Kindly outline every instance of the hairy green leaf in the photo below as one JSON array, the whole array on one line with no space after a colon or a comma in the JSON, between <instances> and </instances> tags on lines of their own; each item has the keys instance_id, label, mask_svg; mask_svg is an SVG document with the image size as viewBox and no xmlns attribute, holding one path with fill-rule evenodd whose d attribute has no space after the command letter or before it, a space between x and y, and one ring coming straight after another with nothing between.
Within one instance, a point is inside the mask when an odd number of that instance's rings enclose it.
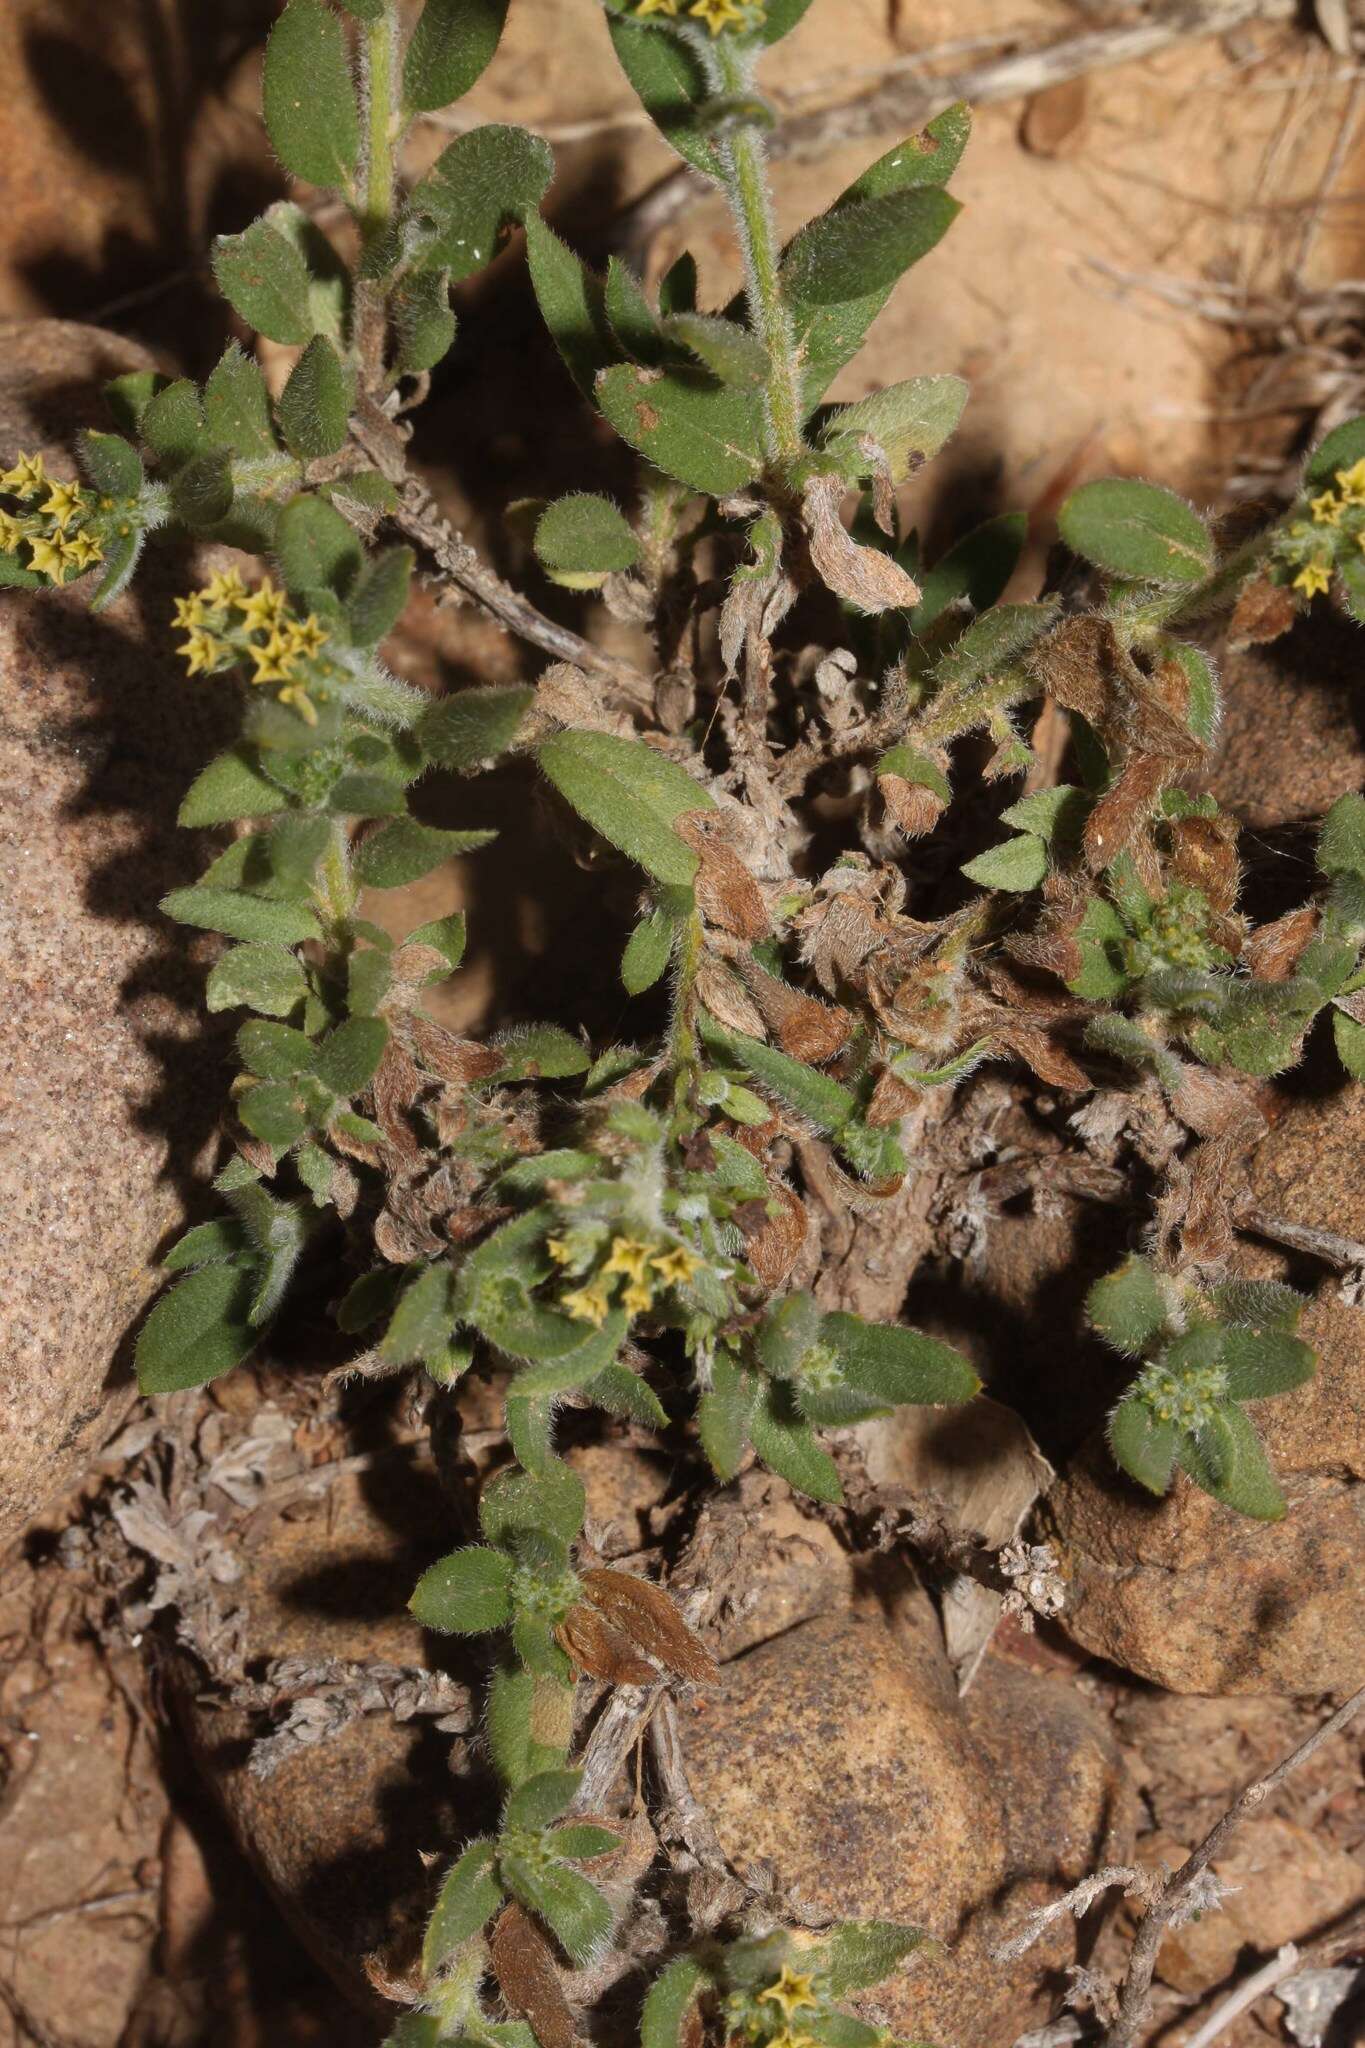
<instances>
[{"instance_id":1,"label":"hairy green leaf","mask_svg":"<svg viewBox=\"0 0 1365 2048\"><path fill-rule=\"evenodd\" d=\"M359 120L342 25L322 0L290 0L267 42L263 84L263 113L270 140L287 171L313 184L345 189L359 158Z\"/></svg>"}]
</instances>

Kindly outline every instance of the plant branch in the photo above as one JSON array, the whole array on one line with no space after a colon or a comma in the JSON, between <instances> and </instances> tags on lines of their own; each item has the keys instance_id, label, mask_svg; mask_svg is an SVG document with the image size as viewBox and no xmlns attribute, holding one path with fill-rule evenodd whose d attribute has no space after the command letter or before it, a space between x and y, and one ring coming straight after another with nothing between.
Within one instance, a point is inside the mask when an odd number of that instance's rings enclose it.
<instances>
[{"instance_id":1,"label":"plant branch","mask_svg":"<svg viewBox=\"0 0 1365 2048\"><path fill-rule=\"evenodd\" d=\"M1165 1931L1177 1918L1182 1905L1189 1905L1194 1888L1243 1821L1259 1810L1274 1789L1333 1737L1349 1725L1365 1705L1365 1688L1361 1688L1270 1772L1247 1787L1176 1872L1166 1879L1138 1925L1120 1997L1118 2016L1104 2038L1103 2048L1135 2048L1145 2016L1157 1957Z\"/></svg>"}]
</instances>

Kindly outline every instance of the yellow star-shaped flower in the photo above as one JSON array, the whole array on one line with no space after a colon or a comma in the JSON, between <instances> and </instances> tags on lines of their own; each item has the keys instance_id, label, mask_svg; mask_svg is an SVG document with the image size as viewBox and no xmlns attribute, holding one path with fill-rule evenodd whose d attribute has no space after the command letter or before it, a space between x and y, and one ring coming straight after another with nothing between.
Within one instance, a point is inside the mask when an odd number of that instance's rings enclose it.
<instances>
[{"instance_id":1,"label":"yellow star-shaped flower","mask_svg":"<svg viewBox=\"0 0 1365 2048\"><path fill-rule=\"evenodd\" d=\"M103 560L103 550L89 529L81 528L75 534L63 539L60 545L63 559L72 564L82 573L95 563Z\"/></svg>"},{"instance_id":2,"label":"yellow star-shaped flower","mask_svg":"<svg viewBox=\"0 0 1365 2048\"><path fill-rule=\"evenodd\" d=\"M283 629L291 651L310 656L316 655L329 639L329 633L321 624L315 613L309 613L305 619L292 621Z\"/></svg>"},{"instance_id":3,"label":"yellow star-shaped flower","mask_svg":"<svg viewBox=\"0 0 1365 2048\"><path fill-rule=\"evenodd\" d=\"M591 1286L573 1291L561 1297L560 1304L572 1318L590 1322L600 1328L609 1312L610 1304L606 1289L599 1278Z\"/></svg>"},{"instance_id":4,"label":"yellow star-shaped flower","mask_svg":"<svg viewBox=\"0 0 1365 2048\"><path fill-rule=\"evenodd\" d=\"M188 638L177 650L186 661L188 675L192 676L200 672L208 672L227 651L225 645L200 626L190 631Z\"/></svg>"},{"instance_id":5,"label":"yellow star-shaped flower","mask_svg":"<svg viewBox=\"0 0 1365 2048\"><path fill-rule=\"evenodd\" d=\"M50 539L30 535L28 542L31 556L31 565L34 570L49 577L55 584L60 585L64 582L68 565L65 561L58 545Z\"/></svg>"},{"instance_id":6,"label":"yellow star-shaped flower","mask_svg":"<svg viewBox=\"0 0 1365 2048\"><path fill-rule=\"evenodd\" d=\"M727 27L738 26L742 28L748 25L744 10L736 4L736 0L694 0L688 11L691 16L704 22L713 37L717 36Z\"/></svg>"},{"instance_id":7,"label":"yellow star-shaped flower","mask_svg":"<svg viewBox=\"0 0 1365 2048\"><path fill-rule=\"evenodd\" d=\"M773 2003L779 2006L786 2021L790 2021L793 2013L805 2009L818 2010L818 2002L812 1991L812 1975L793 1971L790 1965L784 1964L777 1981L759 1994L760 2001Z\"/></svg>"},{"instance_id":8,"label":"yellow star-shaped flower","mask_svg":"<svg viewBox=\"0 0 1365 2048\"><path fill-rule=\"evenodd\" d=\"M653 1248L649 1243L618 1236L613 1240L609 1257L602 1270L605 1275L621 1274L638 1283L644 1279Z\"/></svg>"},{"instance_id":9,"label":"yellow star-shaped flower","mask_svg":"<svg viewBox=\"0 0 1365 2048\"><path fill-rule=\"evenodd\" d=\"M1327 491L1309 501L1314 523L1335 526L1339 523L1344 502L1332 491Z\"/></svg>"},{"instance_id":10,"label":"yellow star-shaped flower","mask_svg":"<svg viewBox=\"0 0 1365 2048\"><path fill-rule=\"evenodd\" d=\"M633 1281L626 1288L621 1297L621 1304L630 1315L644 1314L652 1305L652 1290L646 1282Z\"/></svg>"},{"instance_id":11,"label":"yellow star-shaped flower","mask_svg":"<svg viewBox=\"0 0 1365 2048\"><path fill-rule=\"evenodd\" d=\"M667 1285L674 1285L689 1281L700 1268L702 1261L685 1246L676 1246L663 1253L652 1258L651 1265Z\"/></svg>"},{"instance_id":12,"label":"yellow star-shaped flower","mask_svg":"<svg viewBox=\"0 0 1365 2048\"><path fill-rule=\"evenodd\" d=\"M1336 482L1344 498L1349 502L1360 503L1365 501L1365 457L1363 457L1348 468L1336 471Z\"/></svg>"},{"instance_id":13,"label":"yellow star-shaped flower","mask_svg":"<svg viewBox=\"0 0 1365 2048\"><path fill-rule=\"evenodd\" d=\"M670 17L676 16L679 0L638 0L635 12L641 18L660 13Z\"/></svg>"},{"instance_id":14,"label":"yellow star-shaped flower","mask_svg":"<svg viewBox=\"0 0 1365 2048\"><path fill-rule=\"evenodd\" d=\"M574 1249L567 1240L560 1238L551 1238L546 1240L546 1249L550 1256L557 1264L568 1266L574 1259Z\"/></svg>"},{"instance_id":15,"label":"yellow star-shaped flower","mask_svg":"<svg viewBox=\"0 0 1365 2048\"><path fill-rule=\"evenodd\" d=\"M38 495L48 484L42 456L31 456L21 453L12 469L0 474L0 491L28 500Z\"/></svg>"},{"instance_id":16,"label":"yellow star-shaped flower","mask_svg":"<svg viewBox=\"0 0 1365 2048\"><path fill-rule=\"evenodd\" d=\"M255 671L251 678L252 684L285 683L293 680L293 658L279 633L274 631L262 646L252 646L248 650L255 665Z\"/></svg>"},{"instance_id":17,"label":"yellow star-shaped flower","mask_svg":"<svg viewBox=\"0 0 1365 2048\"><path fill-rule=\"evenodd\" d=\"M71 482L61 481L52 481L48 496L39 509L44 514L50 516L59 531L63 531L80 509L82 496L79 486Z\"/></svg>"},{"instance_id":18,"label":"yellow star-shaped flower","mask_svg":"<svg viewBox=\"0 0 1365 2048\"><path fill-rule=\"evenodd\" d=\"M246 589L239 572L234 568L227 571L215 572L199 595L208 607L220 610L246 597Z\"/></svg>"},{"instance_id":19,"label":"yellow star-shaped flower","mask_svg":"<svg viewBox=\"0 0 1365 2048\"><path fill-rule=\"evenodd\" d=\"M247 630L270 630L278 625L287 607L286 596L266 578L257 589L248 595L236 597L234 601L241 614Z\"/></svg>"},{"instance_id":20,"label":"yellow star-shaped flower","mask_svg":"<svg viewBox=\"0 0 1365 2048\"><path fill-rule=\"evenodd\" d=\"M11 514L0 512L0 552L12 554L17 552L20 543L24 536L24 530L19 520Z\"/></svg>"},{"instance_id":21,"label":"yellow star-shaped flower","mask_svg":"<svg viewBox=\"0 0 1365 2048\"><path fill-rule=\"evenodd\" d=\"M176 629L190 631L204 624L207 610L206 595L202 590L175 600L172 623Z\"/></svg>"},{"instance_id":22,"label":"yellow star-shaped flower","mask_svg":"<svg viewBox=\"0 0 1365 2048\"><path fill-rule=\"evenodd\" d=\"M1328 592L1330 585L1330 563L1320 560L1306 565L1293 580L1293 587L1302 591L1310 600L1314 595Z\"/></svg>"}]
</instances>

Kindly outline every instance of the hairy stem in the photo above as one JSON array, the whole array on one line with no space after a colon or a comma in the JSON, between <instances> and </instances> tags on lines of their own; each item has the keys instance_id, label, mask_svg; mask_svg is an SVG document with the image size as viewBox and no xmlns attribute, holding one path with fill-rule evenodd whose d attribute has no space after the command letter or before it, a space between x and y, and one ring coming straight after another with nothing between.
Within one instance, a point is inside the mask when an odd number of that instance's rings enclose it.
<instances>
[{"instance_id":1,"label":"hairy stem","mask_svg":"<svg viewBox=\"0 0 1365 2048\"><path fill-rule=\"evenodd\" d=\"M367 124L365 174L362 198L362 223L367 240L372 240L386 227L392 213L395 191L395 128L396 20L388 7L378 20L365 24L362 51L362 70Z\"/></svg>"},{"instance_id":2,"label":"hairy stem","mask_svg":"<svg viewBox=\"0 0 1365 2048\"><path fill-rule=\"evenodd\" d=\"M674 1083L673 1136L689 1136L700 1120L695 1093L700 1066L700 1048L696 1027L696 979L705 958L705 937L700 914L693 909L683 925L678 947L675 991L667 1052Z\"/></svg>"}]
</instances>

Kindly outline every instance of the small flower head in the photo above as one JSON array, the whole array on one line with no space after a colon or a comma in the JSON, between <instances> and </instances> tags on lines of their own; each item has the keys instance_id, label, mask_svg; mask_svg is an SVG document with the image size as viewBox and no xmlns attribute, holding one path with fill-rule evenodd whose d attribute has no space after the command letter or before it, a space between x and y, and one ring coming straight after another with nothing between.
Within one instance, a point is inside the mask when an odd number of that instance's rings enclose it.
<instances>
[{"instance_id":1,"label":"small flower head","mask_svg":"<svg viewBox=\"0 0 1365 2048\"><path fill-rule=\"evenodd\" d=\"M315 727L318 723L318 714L304 686L300 683L294 682L279 691L279 701L292 706L308 725Z\"/></svg>"},{"instance_id":2,"label":"small flower head","mask_svg":"<svg viewBox=\"0 0 1365 2048\"><path fill-rule=\"evenodd\" d=\"M1327 558L1317 558L1304 566L1293 579L1293 587L1303 592L1308 599L1318 594L1326 593L1330 589L1331 565Z\"/></svg>"},{"instance_id":3,"label":"small flower head","mask_svg":"<svg viewBox=\"0 0 1365 2048\"><path fill-rule=\"evenodd\" d=\"M694 0L688 9L689 15L702 21L714 38L727 28L749 29L762 20L762 13L749 6L738 5L736 0Z\"/></svg>"},{"instance_id":4,"label":"small flower head","mask_svg":"<svg viewBox=\"0 0 1365 2048\"><path fill-rule=\"evenodd\" d=\"M82 527L73 534L63 538L60 544L63 559L81 573L103 558L103 550L90 529Z\"/></svg>"},{"instance_id":5,"label":"small flower head","mask_svg":"<svg viewBox=\"0 0 1365 2048\"><path fill-rule=\"evenodd\" d=\"M653 1248L646 1242L619 1236L613 1239L609 1257L602 1269L605 1275L621 1274L638 1283L644 1280Z\"/></svg>"},{"instance_id":6,"label":"small flower head","mask_svg":"<svg viewBox=\"0 0 1365 2048\"><path fill-rule=\"evenodd\" d=\"M252 684L287 683L294 682L294 658L282 634L273 630L263 644L251 644L248 650L255 668L251 678Z\"/></svg>"},{"instance_id":7,"label":"small flower head","mask_svg":"<svg viewBox=\"0 0 1365 2048\"><path fill-rule=\"evenodd\" d=\"M16 553L24 536L24 530L19 520L10 514L0 511L0 553L12 554Z\"/></svg>"},{"instance_id":8,"label":"small flower head","mask_svg":"<svg viewBox=\"0 0 1365 2048\"><path fill-rule=\"evenodd\" d=\"M560 1304L572 1318L587 1321L600 1328L610 1310L610 1302L605 1285L599 1277L589 1286L574 1290L562 1296Z\"/></svg>"},{"instance_id":9,"label":"small flower head","mask_svg":"<svg viewBox=\"0 0 1365 2048\"><path fill-rule=\"evenodd\" d=\"M198 596L207 607L216 610L222 610L244 598L246 594L245 586L238 571L234 568L227 571L215 572Z\"/></svg>"},{"instance_id":10,"label":"small flower head","mask_svg":"<svg viewBox=\"0 0 1365 2048\"><path fill-rule=\"evenodd\" d=\"M64 582L69 566L58 543L52 539L37 535L30 535L28 541L32 568L59 586Z\"/></svg>"},{"instance_id":11,"label":"small flower head","mask_svg":"<svg viewBox=\"0 0 1365 2048\"><path fill-rule=\"evenodd\" d=\"M671 1286L685 1283L690 1280L700 1268L702 1263L697 1256L684 1246L679 1245L671 1248L666 1252L652 1258L651 1264L664 1283Z\"/></svg>"},{"instance_id":12,"label":"small flower head","mask_svg":"<svg viewBox=\"0 0 1365 2048\"><path fill-rule=\"evenodd\" d=\"M1346 502L1356 504L1365 503L1365 456L1349 467L1336 472L1336 482Z\"/></svg>"},{"instance_id":13,"label":"small flower head","mask_svg":"<svg viewBox=\"0 0 1365 2048\"><path fill-rule=\"evenodd\" d=\"M547 1238L546 1249L550 1257L558 1264L566 1266L573 1261L575 1254L572 1246L565 1238Z\"/></svg>"},{"instance_id":14,"label":"small flower head","mask_svg":"<svg viewBox=\"0 0 1365 2048\"><path fill-rule=\"evenodd\" d=\"M0 491L27 501L39 496L48 486L42 455L32 456L20 453L13 468L0 474Z\"/></svg>"},{"instance_id":15,"label":"small flower head","mask_svg":"<svg viewBox=\"0 0 1365 2048\"><path fill-rule=\"evenodd\" d=\"M299 653L309 656L316 655L327 642L330 636L314 614L310 612L305 619L288 622L283 629L289 653Z\"/></svg>"},{"instance_id":16,"label":"small flower head","mask_svg":"<svg viewBox=\"0 0 1365 2048\"><path fill-rule=\"evenodd\" d=\"M172 623L176 629L188 632L204 625L209 607L206 591L197 591L174 601Z\"/></svg>"},{"instance_id":17,"label":"small flower head","mask_svg":"<svg viewBox=\"0 0 1365 2048\"><path fill-rule=\"evenodd\" d=\"M1320 525L1337 526L1345 503L1333 491L1329 490L1310 500L1310 507L1314 522Z\"/></svg>"},{"instance_id":18,"label":"small flower head","mask_svg":"<svg viewBox=\"0 0 1365 2048\"><path fill-rule=\"evenodd\" d=\"M638 17L643 18L656 14L662 14L669 17L676 16L680 0L637 0L635 11Z\"/></svg>"},{"instance_id":19,"label":"small flower head","mask_svg":"<svg viewBox=\"0 0 1365 2048\"><path fill-rule=\"evenodd\" d=\"M81 509L82 495L80 488L72 482L52 480L48 495L39 508L42 513L50 518L57 531L63 531Z\"/></svg>"},{"instance_id":20,"label":"small flower head","mask_svg":"<svg viewBox=\"0 0 1365 2048\"><path fill-rule=\"evenodd\" d=\"M279 624L287 610L287 597L266 577L259 586L248 595L235 596L233 600L247 630L270 630Z\"/></svg>"},{"instance_id":21,"label":"small flower head","mask_svg":"<svg viewBox=\"0 0 1365 2048\"><path fill-rule=\"evenodd\" d=\"M652 1290L646 1281L632 1281L624 1290L621 1297L621 1305L631 1315L643 1314L649 1310L652 1305L653 1297Z\"/></svg>"},{"instance_id":22,"label":"small flower head","mask_svg":"<svg viewBox=\"0 0 1365 2048\"><path fill-rule=\"evenodd\" d=\"M190 631L187 639L177 650L185 660L188 674L192 676L198 673L211 671L230 650L200 625Z\"/></svg>"},{"instance_id":23,"label":"small flower head","mask_svg":"<svg viewBox=\"0 0 1365 2048\"><path fill-rule=\"evenodd\" d=\"M812 1975L793 1971L790 1965L784 1964L777 1980L759 1994L760 2003L771 2003L780 2008L785 2021L789 2022L795 2012L806 2009L817 2010L819 2002L813 1994Z\"/></svg>"}]
</instances>

